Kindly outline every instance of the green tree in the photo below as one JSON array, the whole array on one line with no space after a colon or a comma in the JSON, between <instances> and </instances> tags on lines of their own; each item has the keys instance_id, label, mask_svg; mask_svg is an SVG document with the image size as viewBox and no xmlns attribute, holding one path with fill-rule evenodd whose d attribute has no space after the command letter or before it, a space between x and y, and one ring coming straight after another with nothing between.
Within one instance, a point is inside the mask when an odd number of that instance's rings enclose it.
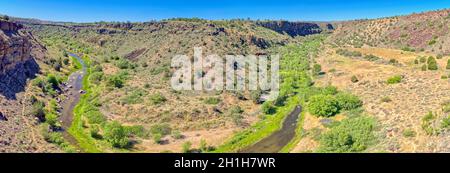
<instances>
[{"instance_id":1,"label":"green tree","mask_svg":"<svg viewBox=\"0 0 450 173\"><path fill-rule=\"evenodd\" d=\"M314 95L316 96L312 96L309 100L309 110L313 115L327 117L333 116L339 112L339 107L338 103L334 97L330 95Z\"/></svg>"}]
</instances>

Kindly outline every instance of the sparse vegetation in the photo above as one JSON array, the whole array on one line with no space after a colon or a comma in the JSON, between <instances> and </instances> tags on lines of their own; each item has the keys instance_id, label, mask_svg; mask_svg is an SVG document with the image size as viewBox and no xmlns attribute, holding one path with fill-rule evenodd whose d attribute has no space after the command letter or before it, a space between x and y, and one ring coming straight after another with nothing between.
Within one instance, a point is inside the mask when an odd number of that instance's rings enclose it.
<instances>
[{"instance_id":1,"label":"sparse vegetation","mask_svg":"<svg viewBox=\"0 0 450 173\"><path fill-rule=\"evenodd\" d=\"M402 76L398 75L394 75L396 76L393 76L387 79L387 83L390 84L397 84L401 82L402 80Z\"/></svg>"}]
</instances>

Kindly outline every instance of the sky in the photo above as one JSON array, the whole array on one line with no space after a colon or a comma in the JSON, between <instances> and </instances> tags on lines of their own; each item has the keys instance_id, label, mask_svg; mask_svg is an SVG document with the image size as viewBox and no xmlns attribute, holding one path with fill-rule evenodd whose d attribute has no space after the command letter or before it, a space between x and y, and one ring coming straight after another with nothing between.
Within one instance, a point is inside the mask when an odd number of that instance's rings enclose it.
<instances>
[{"instance_id":1,"label":"sky","mask_svg":"<svg viewBox=\"0 0 450 173\"><path fill-rule=\"evenodd\" d=\"M243 18L258 19L263 19L299 21L329 21L374 18L408 14L439 9L450 8L450 0L199 0L195 1L177 0L0 0L0 13L11 16L55 21L76 22L117 21L123 21L140 22L165 19L179 17L190 18L194 17L214 20Z\"/></svg>"}]
</instances>

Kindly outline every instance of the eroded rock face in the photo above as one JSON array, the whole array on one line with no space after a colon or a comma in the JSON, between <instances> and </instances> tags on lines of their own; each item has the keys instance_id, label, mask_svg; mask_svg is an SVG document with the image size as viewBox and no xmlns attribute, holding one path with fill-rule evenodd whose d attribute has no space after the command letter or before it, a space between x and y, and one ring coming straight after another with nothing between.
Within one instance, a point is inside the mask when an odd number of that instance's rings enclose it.
<instances>
[{"instance_id":1,"label":"eroded rock face","mask_svg":"<svg viewBox=\"0 0 450 173\"><path fill-rule=\"evenodd\" d=\"M258 22L257 24L259 25L275 31L279 33L285 33L293 37L298 36L304 36L308 35L321 33L322 31L321 27L317 24L313 23L301 22L278 21L271 21L267 22Z\"/></svg>"},{"instance_id":2,"label":"eroded rock face","mask_svg":"<svg viewBox=\"0 0 450 173\"><path fill-rule=\"evenodd\" d=\"M27 79L32 78L39 71L39 67L34 59L32 54L33 46L33 37L27 32L22 30L22 25L6 21L0 21L0 95L4 96L7 99L16 99L15 94L24 90Z\"/></svg>"}]
</instances>

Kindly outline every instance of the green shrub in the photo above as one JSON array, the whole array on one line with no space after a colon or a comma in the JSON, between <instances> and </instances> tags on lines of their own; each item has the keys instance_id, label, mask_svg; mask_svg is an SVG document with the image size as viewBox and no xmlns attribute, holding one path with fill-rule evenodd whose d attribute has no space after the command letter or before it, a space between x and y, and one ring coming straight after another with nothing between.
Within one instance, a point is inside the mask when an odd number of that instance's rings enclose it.
<instances>
[{"instance_id":1,"label":"green shrub","mask_svg":"<svg viewBox=\"0 0 450 173\"><path fill-rule=\"evenodd\" d=\"M161 144L163 142L162 137L164 137L160 134L153 134L152 136L153 140L155 143L156 144Z\"/></svg>"},{"instance_id":2,"label":"green shrub","mask_svg":"<svg viewBox=\"0 0 450 173\"><path fill-rule=\"evenodd\" d=\"M415 137L416 136L416 132L410 129L405 129L403 132L403 136L406 137Z\"/></svg>"},{"instance_id":3,"label":"green shrub","mask_svg":"<svg viewBox=\"0 0 450 173\"><path fill-rule=\"evenodd\" d=\"M450 59L448 59L446 69L450 70Z\"/></svg>"},{"instance_id":4,"label":"green shrub","mask_svg":"<svg viewBox=\"0 0 450 173\"><path fill-rule=\"evenodd\" d=\"M184 143L183 142L182 149L182 153L187 153L191 152L192 143L188 141Z\"/></svg>"},{"instance_id":5,"label":"green shrub","mask_svg":"<svg viewBox=\"0 0 450 173\"><path fill-rule=\"evenodd\" d=\"M142 103L143 101L142 97L147 94L145 90L137 89L135 89L129 94L122 98L121 97L121 102L124 104L133 104Z\"/></svg>"},{"instance_id":6,"label":"green shrub","mask_svg":"<svg viewBox=\"0 0 450 173\"><path fill-rule=\"evenodd\" d=\"M265 114L271 115L276 113L276 109L273 105L272 102L266 102L262 104L262 112Z\"/></svg>"},{"instance_id":7,"label":"green shrub","mask_svg":"<svg viewBox=\"0 0 450 173\"><path fill-rule=\"evenodd\" d=\"M314 64L313 67L313 75L320 75L322 70L321 65L319 64Z\"/></svg>"},{"instance_id":8,"label":"green shrub","mask_svg":"<svg viewBox=\"0 0 450 173\"><path fill-rule=\"evenodd\" d=\"M380 59L382 59L374 55L367 55L363 57L365 58L364 59L368 60L369 61L376 61Z\"/></svg>"},{"instance_id":9,"label":"green shrub","mask_svg":"<svg viewBox=\"0 0 450 173\"><path fill-rule=\"evenodd\" d=\"M215 105L219 103L220 103L221 100L219 98L215 97L210 97L206 99L203 101L207 104Z\"/></svg>"},{"instance_id":10,"label":"green shrub","mask_svg":"<svg viewBox=\"0 0 450 173\"><path fill-rule=\"evenodd\" d=\"M250 93L250 98L254 103L258 104L260 103L260 99L262 95L262 91L258 89L259 90L252 90Z\"/></svg>"},{"instance_id":11,"label":"green shrub","mask_svg":"<svg viewBox=\"0 0 450 173\"><path fill-rule=\"evenodd\" d=\"M425 56L421 56L419 60L420 60L421 63L425 63L427 60Z\"/></svg>"},{"instance_id":12,"label":"green shrub","mask_svg":"<svg viewBox=\"0 0 450 173\"><path fill-rule=\"evenodd\" d=\"M381 98L381 102L391 102L392 101L390 97L386 96L386 97Z\"/></svg>"},{"instance_id":13,"label":"green shrub","mask_svg":"<svg viewBox=\"0 0 450 173\"><path fill-rule=\"evenodd\" d=\"M90 129L90 133L91 137L92 137L96 139L101 139L102 137L99 132L100 130L98 126L94 126Z\"/></svg>"},{"instance_id":14,"label":"green shrub","mask_svg":"<svg viewBox=\"0 0 450 173\"><path fill-rule=\"evenodd\" d=\"M375 127L376 123L372 118L364 117L358 117L356 118L344 119L336 126L331 129L321 136L320 141L319 151L322 152L342 153L349 152L360 152L366 150L373 142L375 138L373 131Z\"/></svg>"},{"instance_id":15,"label":"green shrub","mask_svg":"<svg viewBox=\"0 0 450 173\"><path fill-rule=\"evenodd\" d=\"M327 117L333 116L339 112L339 104L333 96L329 95L315 95L315 96L310 97L308 107L309 105L309 110L313 115Z\"/></svg>"},{"instance_id":16,"label":"green shrub","mask_svg":"<svg viewBox=\"0 0 450 173\"><path fill-rule=\"evenodd\" d=\"M124 86L124 79L118 75L112 75L114 76L110 76L108 80L108 84L114 86L112 87L121 88Z\"/></svg>"},{"instance_id":17,"label":"green shrub","mask_svg":"<svg viewBox=\"0 0 450 173\"><path fill-rule=\"evenodd\" d=\"M362 102L358 97L351 94L345 93L340 93L336 95L336 99L338 103L340 109L345 110L350 110L358 108L362 106Z\"/></svg>"},{"instance_id":18,"label":"green shrub","mask_svg":"<svg viewBox=\"0 0 450 173\"><path fill-rule=\"evenodd\" d=\"M126 132L124 128L121 124L116 121L114 121L105 125L105 133L104 135L106 140L114 147L120 148L124 148L128 146L129 144L129 140Z\"/></svg>"},{"instance_id":19,"label":"green shrub","mask_svg":"<svg viewBox=\"0 0 450 173\"><path fill-rule=\"evenodd\" d=\"M334 95L338 93L338 89L334 86L328 85L330 86L327 86L321 89L321 93L325 95Z\"/></svg>"},{"instance_id":20,"label":"green shrub","mask_svg":"<svg viewBox=\"0 0 450 173\"><path fill-rule=\"evenodd\" d=\"M422 128L426 133L427 135L431 135L435 134L435 130L432 126L433 120L435 119L435 115L430 111L429 113L425 115L422 119L422 125L421 123Z\"/></svg>"},{"instance_id":21,"label":"green shrub","mask_svg":"<svg viewBox=\"0 0 450 173\"><path fill-rule=\"evenodd\" d=\"M396 76L393 76L389 78L388 77L387 83L390 84L396 84L401 82L402 80L402 76L398 75L394 75Z\"/></svg>"},{"instance_id":22,"label":"green shrub","mask_svg":"<svg viewBox=\"0 0 450 173\"><path fill-rule=\"evenodd\" d=\"M172 132L172 137L175 139L182 139L184 137L181 133L181 132L177 130Z\"/></svg>"},{"instance_id":23,"label":"green shrub","mask_svg":"<svg viewBox=\"0 0 450 173\"><path fill-rule=\"evenodd\" d=\"M242 120L243 118L242 113L244 112L240 106L234 106L230 108L227 114L230 118L231 117L235 125L242 125Z\"/></svg>"},{"instance_id":24,"label":"green shrub","mask_svg":"<svg viewBox=\"0 0 450 173\"><path fill-rule=\"evenodd\" d=\"M436 59L434 57L430 56L428 59L427 63L428 65L428 70L438 70L438 67Z\"/></svg>"},{"instance_id":25,"label":"green shrub","mask_svg":"<svg viewBox=\"0 0 450 173\"><path fill-rule=\"evenodd\" d=\"M168 100L160 93L157 93L150 96L150 102L154 105L156 105L164 103L164 102Z\"/></svg>"},{"instance_id":26,"label":"green shrub","mask_svg":"<svg viewBox=\"0 0 450 173\"><path fill-rule=\"evenodd\" d=\"M58 125L58 116L56 114L52 113L47 113L45 116L45 122L49 124L52 127L57 127Z\"/></svg>"},{"instance_id":27,"label":"green shrub","mask_svg":"<svg viewBox=\"0 0 450 173\"><path fill-rule=\"evenodd\" d=\"M449 128L450 126L450 117L448 117L450 116L446 117L442 120L441 125L442 128Z\"/></svg>"},{"instance_id":28,"label":"green shrub","mask_svg":"<svg viewBox=\"0 0 450 173\"><path fill-rule=\"evenodd\" d=\"M354 83L360 82L359 81L359 80L354 74L351 78L351 82Z\"/></svg>"},{"instance_id":29,"label":"green shrub","mask_svg":"<svg viewBox=\"0 0 450 173\"><path fill-rule=\"evenodd\" d=\"M105 122L106 122L107 119L106 118L100 111L96 110L92 111L89 111L85 113L86 118L87 118L89 123L92 124L101 124Z\"/></svg>"},{"instance_id":30,"label":"green shrub","mask_svg":"<svg viewBox=\"0 0 450 173\"><path fill-rule=\"evenodd\" d=\"M151 126L150 130L151 134L161 134L163 136L169 135L170 134L172 130L170 126L168 125L170 124L164 123L162 124L156 124L152 126Z\"/></svg>"},{"instance_id":31,"label":"green shrub","mask_svg":"<svg viewBox=\"0 0 450 173\"><path fill-rule=\"evenodd\" d=\"M134 125L132 126L126 126L124 127L127 134L130 135L137 136L143 138L148 137L148 134L145 128L141 125Z\"/></svg>"},{"instance_id":32,"label":"green shrub","mask_svg":"<svg viewBox=\"0 0 450 173\"><path fill-rule=\"evenodd\" d=\"M421 68L422 71L427 71L427 65L425 64L423 64Z\"/></svg>"}]
</instances>

